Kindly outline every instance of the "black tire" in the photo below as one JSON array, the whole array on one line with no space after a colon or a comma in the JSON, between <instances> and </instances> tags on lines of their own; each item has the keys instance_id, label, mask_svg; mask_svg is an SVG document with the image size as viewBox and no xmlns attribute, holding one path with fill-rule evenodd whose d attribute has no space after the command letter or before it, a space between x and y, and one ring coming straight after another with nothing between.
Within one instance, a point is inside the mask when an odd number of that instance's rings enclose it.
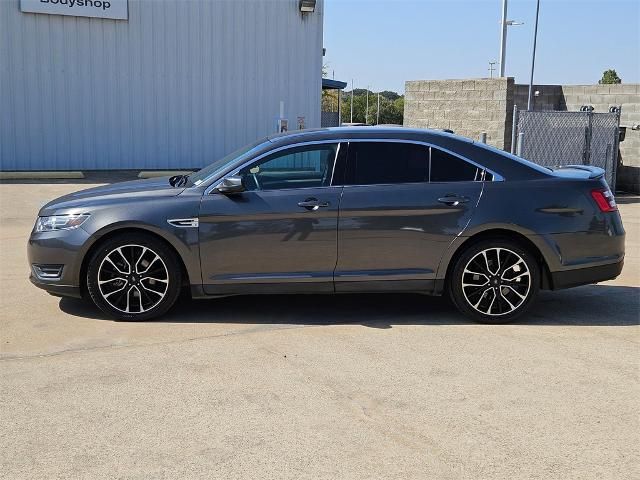
<instances>
[{"instance_id":1,"label":"black tire","mask_svg":"<svg viewBox=\"0 0 640 480\"><path fill-rule=\"evenodd\" d=\"M117 235L107 240L95 251L88 264L86 282L88 292L94 304L111 317L127 321L142 321L161 316L172 307L180 294L182 278L181 269L175 254L164 242L151 235L140 233ZM133 268L127 267L134 264Z\"/></svg>"},{"instance_id":2,"label":"black tire","mask_svg":"<svg viewBox=\"0 0 640 480\"><path fill-rule=\"evenodd\" d=\"M526 313L534 303L539 291L540 281L540 267L534 256L525 247L514 241L504 238L482 240L466 248L455 262L447 280L450 298L461 313L477 322L495 324L508 323ZM529 285L525 284L528 275Z\"/></svg>"}]
</instances>

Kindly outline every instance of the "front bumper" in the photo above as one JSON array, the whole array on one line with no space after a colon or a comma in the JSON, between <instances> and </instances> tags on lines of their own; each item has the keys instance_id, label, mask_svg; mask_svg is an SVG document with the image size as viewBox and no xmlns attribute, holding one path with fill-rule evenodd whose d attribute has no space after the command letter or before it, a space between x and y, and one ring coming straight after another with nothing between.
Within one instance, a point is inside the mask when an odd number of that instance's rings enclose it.
<instances>
[{"instance_id":1,"label":"front bumper","mask_svg":"<svg viewBox=\"0 0 640 480\"><path fill-rule=\"evenodd\" d=\"M79 286L63 285L56 283L43 281L37 278L31 273L29 279L33 285L46 291L50 294L54 296L65 297L82 298L81 290Z\"/></svg>"},{"instance_id":2,"label":"front bumper","mask_svg":"<svg viewBox=\"0 0 640 480\"><path fill-rule=\"evenodd\" d=\"M47 291L53 295L79 297L81 296L80 279L80 273L83 255L90 237L88 233L80 227L76 229L46 232L33 232L29 239L27 247L27 255L31 272L30 281L36 286ZM44 278L38 274L38 270L33 265L48 266L62 266L61 275L55 278Z\"/></svg>"},{"instance_id":3,"label":"front bumper","mask_svg":"<svg viewBox=\"0 0 640 480\"><path fill-rule=\"evenodd\" d=\"M569 288L584 285L596 283L616 278L621 272L625 261L621 260L618 262L609 264L562 271L551 272L553 290Z\"/></svg>"}]
</instances>

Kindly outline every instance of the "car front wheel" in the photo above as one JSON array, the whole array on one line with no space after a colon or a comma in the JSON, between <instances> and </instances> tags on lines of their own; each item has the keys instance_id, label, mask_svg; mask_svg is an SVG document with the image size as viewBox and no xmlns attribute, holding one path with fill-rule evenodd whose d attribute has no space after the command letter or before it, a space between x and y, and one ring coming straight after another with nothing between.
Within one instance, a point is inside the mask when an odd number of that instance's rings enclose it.
<instances>
[{"instance_id":1,"label":"car front wheel","mask_svg":"<svg viewBox=\"0 0 640 480\"><path fill-rule=\"evenodd\" d=\"M100 246L91 259L87 271L87 288L93 302L103 311L113 317L123 320L145 320L162 315L174 304L180 292L181 280L181 272L173 251L161 241L153 237L141 234L120 235L110 239Z\"/></svg>"},{"instance_id":2,"label":"car front wheel","mask_svg":"<svg viewBox=\"0 0 640 480\"><path fill-rule=\"evenodd\" d=\"M539 291L540 277L539 267L534 257L517 243L507 240L496 239L483 241L471 246L461 254L455 263L449 283L449 292L454 303L461 312L474 320L486 323L506 323L525 313L532 305Z\"/></svg>"}]
</instances>

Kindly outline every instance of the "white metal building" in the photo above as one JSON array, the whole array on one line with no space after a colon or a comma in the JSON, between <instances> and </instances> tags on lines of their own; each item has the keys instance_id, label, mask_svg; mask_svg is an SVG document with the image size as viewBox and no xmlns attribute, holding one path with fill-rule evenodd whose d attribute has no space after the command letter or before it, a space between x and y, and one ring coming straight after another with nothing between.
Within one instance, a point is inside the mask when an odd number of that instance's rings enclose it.
<instances>
[{"instance_id":1,"label":"white metal building","mask_svg":"<svg viewBox=\"0 0 640 480\"><path fill-rule=\"evenodd\" d=\"M282 101L289 128L320 127L323 0L0 0L0 170L60 170L167 169L200 167L242 145L276 131Z\"/></svg>"}]
</instances>

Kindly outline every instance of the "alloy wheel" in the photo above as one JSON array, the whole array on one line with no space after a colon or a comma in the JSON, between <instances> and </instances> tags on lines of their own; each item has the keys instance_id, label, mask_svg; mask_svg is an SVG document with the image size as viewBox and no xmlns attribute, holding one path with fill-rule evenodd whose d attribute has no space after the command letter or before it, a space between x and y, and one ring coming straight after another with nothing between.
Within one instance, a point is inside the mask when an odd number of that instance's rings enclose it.
<instances>
[{"instance_id":1,"label":"alloy wheel","mask_svg":"<svg viewBox=\"0 0 640 480\"><path fill-rule=\"evenodd\" d=\"M126 244L113 249L103 259L98 269L97 282L101 296L111 307L121 312L129 314L139 314L149 311L158 305L166 297L169 287L169 274L166 264L158 254L148 247L135 244Z\"/></svg>"},{"instance_id":2,"label":"alloy wheel","mask_svg":"<svg viewBox=\"0 0 640 480\"><path fill-rule=\"evenodd\" d=\"M525 303L531 289L531 273L527 264L521 256L510 249L495 247L482 250L472 257L465 266L462 277L462 291L466 300L471 307L482 314L492 316L500 316L509 314L515 311Z\"/></svg>"}]
</instances>

